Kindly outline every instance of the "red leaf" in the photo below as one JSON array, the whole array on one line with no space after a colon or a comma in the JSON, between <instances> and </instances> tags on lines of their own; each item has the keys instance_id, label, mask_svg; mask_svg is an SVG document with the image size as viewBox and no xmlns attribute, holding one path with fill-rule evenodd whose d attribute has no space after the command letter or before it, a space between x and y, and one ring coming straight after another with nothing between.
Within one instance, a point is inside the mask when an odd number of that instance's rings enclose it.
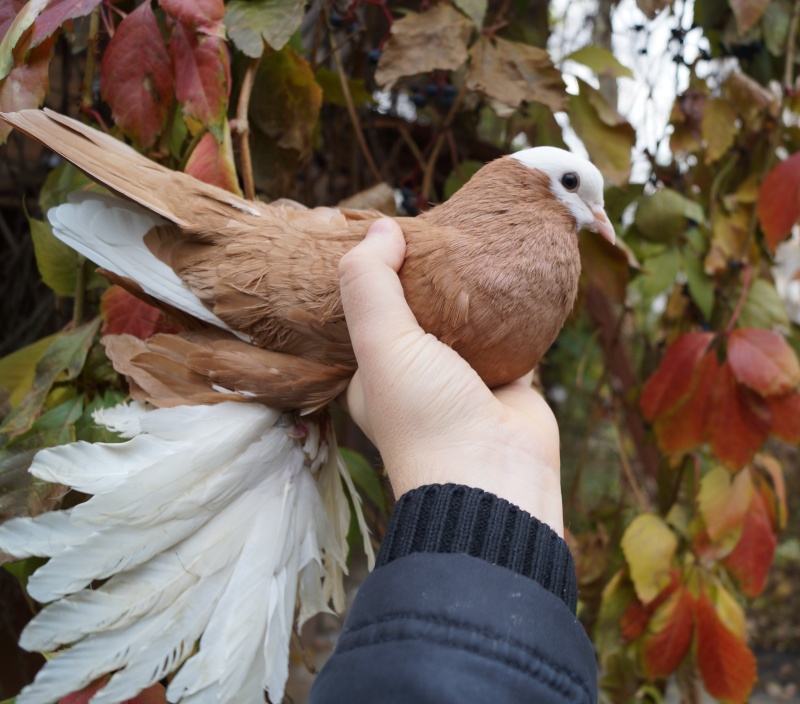
<instances>
[{"instance_id":1,"label":"red leaf","mask_svg":"<svg viewBox=\"0 0 800 704\"><path fill-rule=\"evenodd\" d=\"M789 443L796 445L800 443L800 394L792 393L781 396L771 396L767 400L771 413L771 434L776 437Z\"/></svg>"},{"instance_id":2,"label":"red leaf","mask_svg":"<svg viewBox=\"0 0 800 704\"><path fill-rule=\"evenodd\" d=\"M768 509L761 493L755 492L748 511L744 517L741 537L732 551L723 562L739 584L743 594L749 598L755 598L763 591L773 558L777 540L772 528L772 524Z\"/></svg>"},{"instance_id":3,"label":"red leaf","mask_svg":"<svg viewBox=\"0 0 800 704\"><path fill-rule=\"evenodd\" d=\"M225 12L223 0L159 0L160 5L166 13L183 24L207 34L212 34L224 39L224 30L222 23Z\"/></svg>"},{"instance_id":4,"label":"red leaf","mask_svg":"<svg viewBox=\"0 0 800 704\"><path fill-rule=\"evenodd\" d=\"M719 365L715 351L712 350L706 353L694 370L692 377L692 386L689 397L673 410L656 421L654 428L660 446L666 453L680 453L693 449L705 441L712 396L715 386Z\"/></svg>"},{"instance_id":5,"label":"red leaf","mask_svg":"<svg viewBox=\"0 0 800 704\"><path fill-rule=\"evenodd\" d=\"M728 338L728 361L738 381L755 390L763 396L778 395L787 393L794 389L800 381L800 365L794 352L782 336L769 330L752 328L742 328L733 331Z\"/></svg>"},{"instance_id":6,"label":"red leaf","mask_svg":"<svg viewBox=\"0 0 800 704\"><path fill-rule=\"evenodd\" d=\"M111 107L117 124L143 148L153 144L161 131L173 93L174 81L170 59L154 14L149 2L145 2L127 16L119 25L102 58L100 75L102 95Z\"/></svg>"},{"instance_id":7,"label":"red leaf","mask_svg":"<svg viewBox=\"0 0 800 704\"><path fill-rule=\"evenodd\" d=\"M644 631L652 615L678 588L680 584L680 573L676 570L672 570L669 576L670 580L666 587L649 603L645 605L638 597L634 597L623 614L620 623L622 637L627 642L637 639Z\"/></svg>"},{"instance_id":8,"label":"red leaf","mask_svg":"<svg viewBox=\"0 0 800 704\"><path fill-rule=\"evenodd\" d=\"M219 128L225 118L230 88L230 69L228 49L224 41L216 37L196 34L181 24L175 24L169 47L174 63L177 99L183 104L184 113L205 125ZM221 138L221 131L217 129L217 137Z\"/></svg>"},{"instance_id":9,"label":"red leaf","mask_svg":"<svg viewBox=\"0 0 800 704\"><path fill-rule=\"evenodd\" d=\"M754 656L746 644L733 633L727 629L717 614L711 601L705 593L701 593L695 604L695 621L697 629L697 663L708 693L717 699L729 701L739 704L746 702L756 678L756 665Z\"/></svg>"},{"instance_id":10,"label":"red leaf","mask_svg":"<svg viewBox=\"0 0 800 704\"><path fill-rule=\"evenodd\" d=\"M185 172L203 181L223 188L236 194L241 195L234 163L230 131L227 121L223 125L223 143L219 144L213 134L209 132L204 135L192 153L185 167Z\"/></svg>"},{"instance_id":11,"label":"red leaf","mask_svg":"<svg viewBox=\"0 0 800 704\"><path fill-rule=\"evenodd\" d=\"M758 215L768 246L774 251L778 243L788 235L800 216L800 151L776 165L766 176L759 190L757 209Z\"/></svg>"},{"instance_id":12,"label":"red leaf","mask_svg":"<svg viewBox=\"0 0 800 704\"><path fill-rule=\"evenodd\" d=\"M120 287L115 285L110 287L102 296L101 305L101 311L103 318L103 324L102 335L108 335L131 334L141 339L146 339L159 332L165 332L172 333L181 330L161 310L142 301Z\"/></svg>"},{"instance_id":13,"label":"red leaf","mask_svg":"<svg viewBox=\"0 0 800 704\"><path fill-rule=\"evenodd\" d=\"M620 623L621 634L624 641L629 642L635 640L641 636L644 632L651 615L652 611L649 605L645 605L637 598L635 597L628 606L623 614Z\"/></svg>"},{"instance_id":14,"label":"red leaf","mask_svg":"<svg viewBox=\"0 0 800 704\"><path fill-rule=\"evenodd\" d=\"M27 64L14 67L6 78L0 82L0 112L12 112L30 108L38 108L42 103L47 93L49 85L49 65L52 57L54 45L54 41L47 41L31 51L29 55ZM0 143L5 141L12 128L6 123L0 123Z\"/></svg>"},{"instance_id":15,"label":"red leaf","mask_svg":"<svg viewBox=\"0 0 800 704\"><path fill-rule=\"evenodd\" d=\"M107 675L95 681L80 691L72 693L60 699L58 704L89 704L92 698L109 680L111 676ZM133 698L120 703L122 704L166 704L165 688L160 683L156 683L143 691Z\"/></svg>"},{"instance_id":16,"label":"red leaf","mask_svg":"<svg viewBox=\"0 0 800 704\"><path fill-rule=\"evenodd\" d=\"M657 370L646 383L640 401L642 411L647 421L653 421L673 409L690 393L693 381L693 370L707 349L714 336L712 333L688 333L677 339L668 349Z\"/></svg>"},{"instance_id":17,"label":"red leaf","mask_svg":"<svg viewBox=\"0 0 800 704\"><path fill-rule=\"evenodd\" d=\"M49 37L66 21L89 15L103 0L51 0L47 7L35 20L32 41L32 46L37 46L45 39Z\"/></svg>"},{"instance_id":18,"label":"red leaf","mask_svg":"<svg viewBox=\"0 0 800 704\"><path fill-rule=\"evenodd\" d=\"M749 462L766 439L770 429L770 418L769 409L764 399L737 382L728 362L721 366L715 382L707 430L713 453L721 463L731 470L737 470Z\"/></svg>"},{"instance_id":19,"label":"red leaf","mask_svg":"<svg viewBox=\"0 0 800 704\"><path fill-rule=\"evenodd\" d=\"M675 671L687 653L691 644L693 632L693 600L688 590L681 585L654 614L650 621L643 641L642 660L645 673L651 679L665 678Z\"/></svg>"},{"instance_id":20,"label":"red leaf","mask_svg":"<svg viewBox=\"0 0 800 704\"><path fill-rule=\"evenodd\" d=\"M25 0L0 0L0 41L4 37L15 18L25 4Z\"/></svg>"}]
</instances>

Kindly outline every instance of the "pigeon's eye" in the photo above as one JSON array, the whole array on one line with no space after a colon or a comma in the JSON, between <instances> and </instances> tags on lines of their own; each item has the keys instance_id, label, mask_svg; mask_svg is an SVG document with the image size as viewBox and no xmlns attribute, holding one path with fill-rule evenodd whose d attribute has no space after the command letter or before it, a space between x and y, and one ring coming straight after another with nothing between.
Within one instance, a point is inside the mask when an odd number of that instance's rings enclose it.
<instances>
[{"instance_id":1,"label":"pigeon's eye","mask_svg":"<svg viewBox=\"0 0 800 704\"><path fill-rule=\"evenodd\" d=\"M566 190L573 192L577 190L579 186L579 180L578 175L572 172L568 172L562 176L561 183Z\"/></svg>"}]
</instances>

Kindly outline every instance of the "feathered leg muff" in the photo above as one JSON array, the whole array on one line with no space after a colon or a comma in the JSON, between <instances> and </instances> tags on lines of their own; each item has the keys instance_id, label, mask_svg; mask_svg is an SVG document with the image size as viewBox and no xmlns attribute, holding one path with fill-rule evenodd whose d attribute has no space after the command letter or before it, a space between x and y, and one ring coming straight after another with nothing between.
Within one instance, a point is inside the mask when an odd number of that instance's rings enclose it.
<instances>
[{"instance_id":1,"label":"feathered leg muff","mask_svg":"<svg viewBox=\"0 0 800 704\"><path fill-rule=\"evenodd\" d=\"M17 557L42 556L51 558L29 578L28 593L47 606L28 624L21 637L22 648L46 652L65 646L18 696L17 704L48 704L110 672L114 674L91 702L103 704L125 701L180 667L166 691L170 702L262 702L265 688L276 703L282 699L288 673L288 648L296 613L299 626L318 611L342 610L350 510L342 482L348 485L364 536L366 531L357 496L326 421L293 420L259 404L231 402L149 410L136 402L97 412L96 421L130 439L118 444L76 443L40 451L30 470L38 478L67 485L92 497L72 509L9 521L0 527L0 549Z\"/></svg>"}]
</instances>

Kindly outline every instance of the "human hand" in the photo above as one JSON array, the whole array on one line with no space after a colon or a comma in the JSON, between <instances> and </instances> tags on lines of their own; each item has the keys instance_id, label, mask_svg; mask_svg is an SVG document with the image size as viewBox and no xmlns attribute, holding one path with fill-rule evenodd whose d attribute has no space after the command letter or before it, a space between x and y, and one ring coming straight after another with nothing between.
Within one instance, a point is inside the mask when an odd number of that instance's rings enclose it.
<instances>
[{"instance_id":1,"label":"human hand","mask_svg":"<svg viewBox=\"0 0 800 704\"><path fill-rule=\"evenodd\" d=\"M350 415L379 449L396 497L425 484L454 483L484 489L522 508L563 536L563 519L560 480L559 436L555 417L544 399L532 388L530 376L490 391L471 367L455 351L421 329L406 302L397 273L405 258L405 241L397 222L382 218L371 227L366 239L343 257L339 267L342 302L359 367L344 396Z\"/></svg>"}]
</instances>

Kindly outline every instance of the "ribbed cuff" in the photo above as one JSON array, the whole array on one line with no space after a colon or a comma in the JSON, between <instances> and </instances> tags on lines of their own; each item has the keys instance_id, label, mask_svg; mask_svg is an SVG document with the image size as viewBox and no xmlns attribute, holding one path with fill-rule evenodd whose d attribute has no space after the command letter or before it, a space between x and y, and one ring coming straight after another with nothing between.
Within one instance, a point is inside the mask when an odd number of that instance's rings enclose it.
<instances>
[{"instance_id":1,"label":"ribbed cuff","mask_svg":"<svg viewBox=\"0 0 800 704\"><path fill-rule=\"evenodd\" d=\"M563 600L574 613L577 605L577 586L573 559L565 542L550 527L509 502L483 490L454 484L441 484L420 487L403 495L396 504L383 539L376 563L378 567L415 552L442 553L465 553L503 567L535 580L546 589Z\"/></svg>"}]
</instances>

